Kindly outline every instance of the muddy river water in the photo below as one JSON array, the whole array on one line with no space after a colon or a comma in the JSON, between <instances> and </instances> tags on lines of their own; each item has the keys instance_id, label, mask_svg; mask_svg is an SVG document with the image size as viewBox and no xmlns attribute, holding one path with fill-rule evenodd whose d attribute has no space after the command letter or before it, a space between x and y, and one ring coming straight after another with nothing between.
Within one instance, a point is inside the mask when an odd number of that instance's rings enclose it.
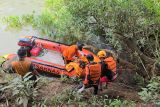
<instances>
[{"instance_id":1,"label":"muddy river water","mask_svg":"<svg viewBox=\"0 0 160 107\"><path fill-rule=\"evenodd\" d=\"M13 15L17 15L20 16L24 14L28 14L33 12L34 10L38 15L43 8L44 6L44 0L0 0L0 18L7 16ZM16 29L9 30L7 29L7 25L0 23L0 56L5 54L12 53L16 53L17 48L18 50L17 42L21 36L28 35L38 36L39 35L38 31L37 31L30 26L27 26L25 27L21 30L14 30Z\"/></svg>"}]
</instances>

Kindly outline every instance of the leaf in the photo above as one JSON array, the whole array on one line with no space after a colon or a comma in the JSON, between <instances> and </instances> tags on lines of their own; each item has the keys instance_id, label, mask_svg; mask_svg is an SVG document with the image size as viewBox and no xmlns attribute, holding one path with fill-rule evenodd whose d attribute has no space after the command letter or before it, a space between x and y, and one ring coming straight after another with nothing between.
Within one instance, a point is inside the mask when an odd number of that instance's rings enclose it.
<instances>
[{"instance_id":1,"label":"leaf","mask_svg":"<svg viewBox=\"0 0 160 107\"><path fill-rule=\"evenodd\" d=\"M13 96L18 95L20 90L15 90L12 92Z\"/></svg>"},{"instance_id":2,"label":"leaf","mask_svg":"<svg viewBox=\"0 0 160 107\"><path fill-rule=\"evenodd\" d=\"M157 102L156 103L157 107L160 106L160 101L159 101Z\"/></svg>"},{"instance_id":3,"label":"leaf","mask_svg":"<svg viewBox=\"0 0 160 107\"><path fill-rule=\"evenodd\" d=\"M9 86L6 86L0 89L2 91L7 90L5 89L9 89L13 87L12 85L7 85Z\"/></svg>"},{"instance_id":4,"label":"leaf","mask_svg":"<svg viewBox=\"0 0 160 107\"><path fill-rule=\"evenodd\" d=\"M31 72L29 72L23 77L25 82L27 81L33 76Z\"/></svg>"},{"instance_id":5,"label":"leaf","mask_svg":"<svg viewBox=\"0 0 160 107\"><path fill-rule=\"evenodd\" d=\"M29 101L27 97L24 97L23 100L23 107L27 107L28 103L28 101Z\"/></svg>"},{"instance_id":6,"label":"leaf","mask_svg":"<svg viewBox=\"0 0 160 107\"><path fill-rule=\"evenodd\" d=\"M22 97L18 97L16 100L17 104L19 105L23 104L23 98Z\"/></svg>"}]
</instances>

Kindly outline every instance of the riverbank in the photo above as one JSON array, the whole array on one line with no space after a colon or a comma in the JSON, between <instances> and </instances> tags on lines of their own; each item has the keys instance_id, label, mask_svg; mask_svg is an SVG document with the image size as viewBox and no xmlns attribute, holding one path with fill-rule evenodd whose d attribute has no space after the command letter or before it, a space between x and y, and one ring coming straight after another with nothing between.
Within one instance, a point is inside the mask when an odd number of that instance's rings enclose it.
<instances>
[{"instance_id":1,"label":"riverbank","mask_svg":"<svg viewBox=\"0 0 160 107\"><path fill-rule=\"evenodd\" d=\"M83 105L83 107L85 107L89 104L93 106L100 105L105 105L105 102L102 103L102 101L107 101L106 104L107 105L112 105L114 100L118 103L119 101L121 105L131 104L130 105L130 106L136 102L137 104L142 103L138 95L138 93L135 89L126 87L125 85L117 83L118 82L110 83L107 88L102 91L100 91L98 96L92 96L93 90L92 88L87 89L84 93L80 94L74 91L76 86L77 88L78 84L70 80L64 81L61 79L48 80L47 78L40 78L42 79L38 82L37 89L36 93L34 92L36 91L32 92L35 94L37 94L34 98L34 103L42 105L40 104L43 104L47 106L47 107L54 106L67 106L65 105L72 106L76 106ZM12 96L12 91L11 93L9 88L8 90L1 92L1 94L0 101L1 101L0 105L3 106L10 106L15 107L19 106L15 103L16 96ZM11 73L10 77L11 75L10 80L13 76ZM112 102L107 102L110 100L112 100ZM124 102L126 99L127 103ZM3 84L4 87L6 84ZM6 75L6 77L8 76L10 75ZM2 86L2 84L1 83L0 85Z\"/></svg>"},{"instance_id":2,"label":"riverbank","mask_svg":"<svg viewBox=\"0 0 160 107\"><path fill-rule=\"evenodd\" d=\"M30 26L26 26L21 29L22 30L16 29L8 29L6 24L3 23L1 19L0 24L0 56L11 53L16 53L18 47L17 43L20 37L22 36L29 35L34 36L38 36L40 35L38 31L34 29ZM22 15L29 14L33 13L33 11L37 13L35 14L40 14L44 6L44 0L27 0L23 1L17 0L10 0L8 1L4 0L0 0L0 19L4 17L15 15Z\"/></svg>"}]
</instances>

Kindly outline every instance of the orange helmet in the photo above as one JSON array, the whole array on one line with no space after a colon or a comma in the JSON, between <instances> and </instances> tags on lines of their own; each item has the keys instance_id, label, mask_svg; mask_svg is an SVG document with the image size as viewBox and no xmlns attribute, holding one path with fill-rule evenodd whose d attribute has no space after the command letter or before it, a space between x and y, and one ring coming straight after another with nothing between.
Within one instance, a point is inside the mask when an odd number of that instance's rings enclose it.
<instances>
[{"instance_id":1,"label":"orange helmet","mask_svg":"<svg viewBox=\"0 0 160 107\"><path fill-rule=\"evenodd\" d=\"M97 55L99 58L103 58L106 57L106 52L102 50L103 51L99 51Z\"/></svg>"}]
</instances>

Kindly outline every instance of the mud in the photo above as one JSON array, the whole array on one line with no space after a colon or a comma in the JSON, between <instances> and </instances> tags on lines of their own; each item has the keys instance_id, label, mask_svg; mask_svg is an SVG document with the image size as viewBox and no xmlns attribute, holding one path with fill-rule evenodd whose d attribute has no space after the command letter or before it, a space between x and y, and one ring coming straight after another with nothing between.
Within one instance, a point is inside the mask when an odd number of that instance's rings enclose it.
<instances>
[{"instance_id":1,"label":"mud","mask_svg":"<svg viewBox=\"0 0 160 107\"><path fill-rule=\"evenodd\" d=\"M136 91L135 87L129 87L124 84L115 83L112 83L108 84L108 85L107 89L103 90L100 94L101 95L105 94L109 96L111 98L119 98L124 99L129 101L142 102L142 101L139 96L137 91Z\"/></svg>"}]
</instances>

